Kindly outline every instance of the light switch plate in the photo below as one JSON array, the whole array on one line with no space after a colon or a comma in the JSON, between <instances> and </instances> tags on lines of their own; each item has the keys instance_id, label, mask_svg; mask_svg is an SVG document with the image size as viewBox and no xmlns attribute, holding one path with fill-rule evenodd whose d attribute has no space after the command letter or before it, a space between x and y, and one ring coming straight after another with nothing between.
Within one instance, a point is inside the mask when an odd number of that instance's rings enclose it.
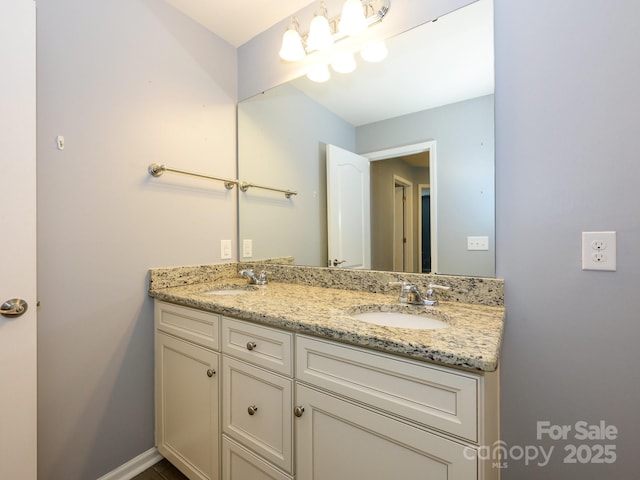
<instances>
[{"instance_id":1,"label":"light switch plate","mask_svg":"<svg viewBox=\"0 0 640 480\"><path fill-rule=\"evenodd\" d=\"M231 245L231 240L221 240L221 253L220 258L224 260L225 259L230 259L232 258Z\"/></svg>"},{"instance_id":2,"label":"light switch plate","mask_svg":"<svg viewBox=\"0 0 640 480\"><path fill-rule=\"evenodd\" d=\"M603 231L601 232L582 232L582 270L616 271L617 267L616 231Z\"/></svg>"},{"instance_id":3,"label":"light switch plate","mask_svg":"<svg viewBox=\"0 0 640 480\"><path fill-rule=\"evenodd\" d=\"M248 258L252 257L252 240L250 239L243 239L243 258Z\"/></svg>"}]
</instances>

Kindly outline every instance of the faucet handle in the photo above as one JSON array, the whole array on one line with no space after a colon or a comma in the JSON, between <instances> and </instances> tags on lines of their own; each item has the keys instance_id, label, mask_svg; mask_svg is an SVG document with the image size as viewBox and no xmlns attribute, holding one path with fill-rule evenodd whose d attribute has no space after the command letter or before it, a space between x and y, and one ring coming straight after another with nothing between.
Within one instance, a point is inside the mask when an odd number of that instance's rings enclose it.
<instances>
[{"instance_id":1,"label":"faucet handle","mask_svg":"<svg viewBox=\"0 0 640 480\"><path fill-rule=\"evenodd\" d=\"M435 290L450 290L451 287L434 284L428 284L427 289L425 296L426 302L434 306L439 304L437 300Z\"/></svg>"},{"instance_id":2,"label":"faucet handle","mask_svg":"<svg viewBox=\"0 0 640 480\"><path fill-rule=\"evenodd\" d=\"M393 286L400 286L401 288L402 293L410 288L415 286L416 285L409 283L411 282L403 281L392 281L388 283L388 285Z\"/></svg>"},{"instance_id":3,"label":"faucet handle","mask_svg":"<svg viewBox=\"0 0 640 480\"><path fill-rule=\"evenodd\" d=\"M450 290L451 288L452 287L433 284L429 284L427 288L430 290Z\"/></svg>"},{"instance_id":4,"label":"faucet handle","mask_svg":"<svg viewBox=\"0 0 640 480\"><path fill-rule=\"evenodd\" d=\"M409 297L419 293L416 285L406 281L394 281L389 283L389 285L398 286L402 287L399 296L398 301L402 303L411 303L411 299Z\"/></svg>"},{"instance_id":5,"label":"faucet handle","mask_svg":"<svg viewBox=\"0 0 640 480\"><path fill-rule=\"evenodd\" d=\"M271 272L266 270L262 270L257 276L257 281L262 283L258 283L260 284L267 284L268 282L267 275L270 274L271 274Z\"/></svg>"},{"instance_id":6,"label":"faucet handle","mask_svg":"<svg viewBox=\"0 0 640 480\"><path fill-rule=\"evenodd\" d=\"M240 276L244 276L248 277L250 285L266 285L268 282L267 276L270 272L263 270L256 275L253 269L245 269L238 272Z\"/></svg>"}]
</instances>

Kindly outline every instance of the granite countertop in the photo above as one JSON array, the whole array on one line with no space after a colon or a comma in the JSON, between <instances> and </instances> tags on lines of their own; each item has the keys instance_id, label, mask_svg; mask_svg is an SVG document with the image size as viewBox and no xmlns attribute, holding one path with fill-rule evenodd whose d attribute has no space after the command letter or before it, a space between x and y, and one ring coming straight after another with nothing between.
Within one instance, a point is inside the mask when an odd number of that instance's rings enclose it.
<instances>
[{"instance_id":1,"label":"granite countertop","mask_svg":"<svg viewBox=\"0 0 640 480\"><path fill-rule=\"evenodd\" d=\"M265 286L247 286L246 280L225 280L214 282L150 289L150 295L156 299L279 328L400 355L415 359L473 371L495 371L497 367L505 317L505 307L441 301L437 307L414 306L398 304L397 294L374 293L277 282L270 282ZM352 317L352 313L380 310L416 313L433 316L448 322L451 327L435 330L420 330L379 326L363 322ZM215 295L207 292L215 289L246 288L248 292L237 295Z\"/></svg>"}]
</instances>

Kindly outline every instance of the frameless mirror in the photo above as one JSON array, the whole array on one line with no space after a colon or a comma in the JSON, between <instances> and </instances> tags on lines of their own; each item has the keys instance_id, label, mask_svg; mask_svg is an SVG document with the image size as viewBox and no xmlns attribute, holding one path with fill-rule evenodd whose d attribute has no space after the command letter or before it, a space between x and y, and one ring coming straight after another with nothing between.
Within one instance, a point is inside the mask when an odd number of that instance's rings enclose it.
<instances>
[{"instance_id":1,"label":"frameless mirror","mask_svg":"<svg viewBox=\"0 0 640 480\"><path fill-rule=\"evenodd\" d=\"M358 70L349 74L333 73L329 81L319 84L302 77L239 103L238 108L238 178L298 192L289 199L272 192L253 189L239 193L239 260L246 261L292 256L298 265L363 267L370 269L495 277L493 10L491 0L480 0L447 15L386 40L388 57L379 63L367 63L358 57ZM327 175L327 154L335 149L356 153L366 159L369 181L347 167L343 176ZM349 247L366 245L363 262L351 260ZM369 200L369 207L352 203L352 198ZM343 235L335 242L336 230Z\"/></svg>"}]
</instances>

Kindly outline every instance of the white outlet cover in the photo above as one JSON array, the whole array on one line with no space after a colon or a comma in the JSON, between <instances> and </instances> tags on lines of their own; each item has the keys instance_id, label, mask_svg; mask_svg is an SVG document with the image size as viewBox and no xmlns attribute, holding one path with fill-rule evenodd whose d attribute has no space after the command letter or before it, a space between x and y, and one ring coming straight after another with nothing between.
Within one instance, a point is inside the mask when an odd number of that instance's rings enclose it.
<instances>
[{"instance_id":1,"label":"white outlet cover","mask_svg":"<svg viewBox=\"0 0 640 480\"><path fill-rule=\"evenodd\" d=\"M617 267L616 242L616 231L602 231L600 232L582 232L582 270L616 271Z\"/></svg>"}]
</instances>

